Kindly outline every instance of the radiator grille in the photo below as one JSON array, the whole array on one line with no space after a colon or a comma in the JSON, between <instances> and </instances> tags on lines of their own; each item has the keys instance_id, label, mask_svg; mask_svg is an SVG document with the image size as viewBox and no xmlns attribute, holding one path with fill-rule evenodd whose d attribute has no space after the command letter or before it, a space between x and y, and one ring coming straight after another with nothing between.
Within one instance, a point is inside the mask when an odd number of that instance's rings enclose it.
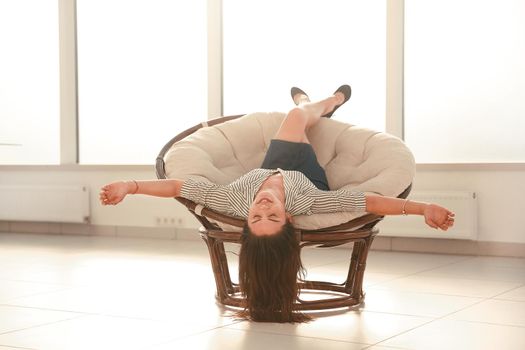
<instances>
[{"instance_id":1,"label":"radiator grille","mask_svg":"<svg viewBox=\"0 0 525 350\"><path fill-rule=\"evenodd\" d=\"M82 223L88 222L90 214L89 207L89 189L85 186L0 186L0 220L9 221L30 221L49 222Z\"/></svg>"}]
</instances>

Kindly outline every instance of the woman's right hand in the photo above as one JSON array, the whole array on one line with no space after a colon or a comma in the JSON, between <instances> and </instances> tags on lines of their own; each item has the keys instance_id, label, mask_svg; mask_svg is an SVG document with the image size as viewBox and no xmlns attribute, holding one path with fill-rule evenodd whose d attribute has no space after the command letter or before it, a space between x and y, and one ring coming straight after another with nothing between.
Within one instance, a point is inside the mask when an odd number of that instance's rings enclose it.
<instances>
[{"instance_id":1,"label":"woman's right hand","mask_svg":"<svg viewBox=\"0 0 525 350\"><path fill-rule=\"evenodd\" d=\"M100 200L102 205L115 205L121 202L125 198L128 193L128 187L129 187L127 182L116 182L103 186L100 193Z\"/></svg>"}]
</instances>

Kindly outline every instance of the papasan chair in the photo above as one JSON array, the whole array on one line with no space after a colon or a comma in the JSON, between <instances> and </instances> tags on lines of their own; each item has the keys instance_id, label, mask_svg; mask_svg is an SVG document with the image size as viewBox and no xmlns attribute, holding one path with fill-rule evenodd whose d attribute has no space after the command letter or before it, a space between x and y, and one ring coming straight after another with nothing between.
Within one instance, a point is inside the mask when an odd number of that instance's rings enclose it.
<instances>
[{"instance_id":1,"label":"papasan chair","mask_svg":"<svg viewBox=\"0 0 525 350\"><path fill-rule=\"evenodd\" d=\"M286 114L273 112L221 117L197 125L181 133L168 142L159 153L156 162L157 177L161 179L168 178L186 179L191 177L219 184L227 184L260 165L271 140ZM412 153L401 140L391 135L355 126L332 119L323 119L308 131L308 137L317 155L319 163L323 166L331 189L347 188L381 195L404 198L408 196L415 173L415 163ZM295 304L295 309L309 311L351 307L362 303L364 299L362 285L368 252L378 230L375 226L383 217L371 214L340 212L298 216L294 217L294 224L301 246L332 247L352 242L353 246L350 256L347 276L342 276L343 283L338 283L298 279L299 291L321 296L308 301L300 297ZM224 243L240 243L244 222L242 218L232 217L209 209L183 198L175 198L186 206L202 225L198 231L208 247L217 290L216 298L220 304L230 307L242 307L243 301L238 285L232 282Z\"/></svg>"}]
</instances>

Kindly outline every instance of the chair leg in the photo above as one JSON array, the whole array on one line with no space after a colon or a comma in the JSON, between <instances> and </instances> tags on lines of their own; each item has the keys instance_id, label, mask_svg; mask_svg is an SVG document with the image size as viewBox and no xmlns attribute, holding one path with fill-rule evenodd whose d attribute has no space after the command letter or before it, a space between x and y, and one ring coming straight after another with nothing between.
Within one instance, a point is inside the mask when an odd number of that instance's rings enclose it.
<instances>
[{"instance_id":1,"label":"chair leg","mask_svg":"<svg viewBox=\"0 0 525 350\"><path fill-rule=\"evenodd\" d=\"M361 301L364 297L364 293L362 289L366 264L368 253L373 241L373 236L370 236L361 241L354 243L354 250L358 249L356 254L357 260L355 275L353 276L351 296L357 300Z\"/></svg>"},{"instance_id":2,"label":"chair leg","mask_svg":"<svg viewBox=\"0 0 525 350\"><path fill-rule=\"evenodd\" d=\"M353 244L352 251L351 260L346 281L345 282L345 289L346 293L350 294L354 291L355 279L356 274L358 266L360 253L360 249L361 249L358 245L359 242L354 242Z\"/></svg>"},{"instance_id":3,"label":"chair leg","mask_svg":"<svg viewBox=\"0 0 525 350\"><path fill-rule=\"evenodd\" d=\"M216 248L221 245L224 252L224 247L222 242L218 242L217 240L206 235L200 235L206 243L208 248L212 267L216 284L217 295L217 299L223 304L229 297L228 292L228 288L224 278L224 270L222 266L224 262L224 258L220 255L220 248Z\"/></svg>"},{"instance_id":4,"label":"chair leg","mask_svg":"<svg viewBox=\"0 0 525 350\"><path fill-rule=\"evenodd\" d=\"M229 269L228 262L223 242L215 242L214 247L216 254L218 258L223 283L228 294L230 295L234 293L234 288L232 283Z\"/></svg>"}]
</instances>

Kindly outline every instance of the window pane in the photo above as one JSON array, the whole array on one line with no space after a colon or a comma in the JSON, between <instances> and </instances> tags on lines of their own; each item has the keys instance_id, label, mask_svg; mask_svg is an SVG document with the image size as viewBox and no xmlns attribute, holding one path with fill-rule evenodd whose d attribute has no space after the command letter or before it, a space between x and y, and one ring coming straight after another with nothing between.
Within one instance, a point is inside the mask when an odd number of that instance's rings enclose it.
<instances>
[{"instance_id":1,"label":"window pane","mask_svg":"<svg viewBox=\"0 0 525 350\"><path fill-rule=\"evenodd\" d=\"M459 0L405 0L405 132L406 140L414 152L418 162L525 162L525 64L525 3L521 0Z\"/></svg>"},{"instance_id":2,"label":"window pane","mask_svg":"<svg viewBox=\"0 0 525 350\"><path fill-rule=\"evenodd\" d=\"M60 113L59 108L59 57L58 4L56 0L7 0L0 3L0 164L56 164L60 163L59 132Z\"/></svg>"},{"instance_id":3,"label":"window pane","mask_svg":"<svg viewBox=\"0 0 525 350\"><path fill-rule=\"evenodd\" d=\"M279 0L256 1L238 0L223 0L224 54L224 115L261 111L288 111L293 105L289 92L291 86L297 86L305 90L312 99L320 99L332 94L339 85L347 83L352 86L353 92L350 102L335 113L333 118L383 131L385 127L386 53L386 1L334 0L321 1Z\"/></svg>"},{"instance_id":4,"label":"window pane","mask_svg":"<svg viewBox=\"0 0 525 350\"><path fill-rule=\"evenodd\" d=\"M77 0L78 38L80 162L94 164L152 164L164 144L181 131L207 118L207 57L206 0L173 1L165 0Z\"/></svg>"}]
</instances>

